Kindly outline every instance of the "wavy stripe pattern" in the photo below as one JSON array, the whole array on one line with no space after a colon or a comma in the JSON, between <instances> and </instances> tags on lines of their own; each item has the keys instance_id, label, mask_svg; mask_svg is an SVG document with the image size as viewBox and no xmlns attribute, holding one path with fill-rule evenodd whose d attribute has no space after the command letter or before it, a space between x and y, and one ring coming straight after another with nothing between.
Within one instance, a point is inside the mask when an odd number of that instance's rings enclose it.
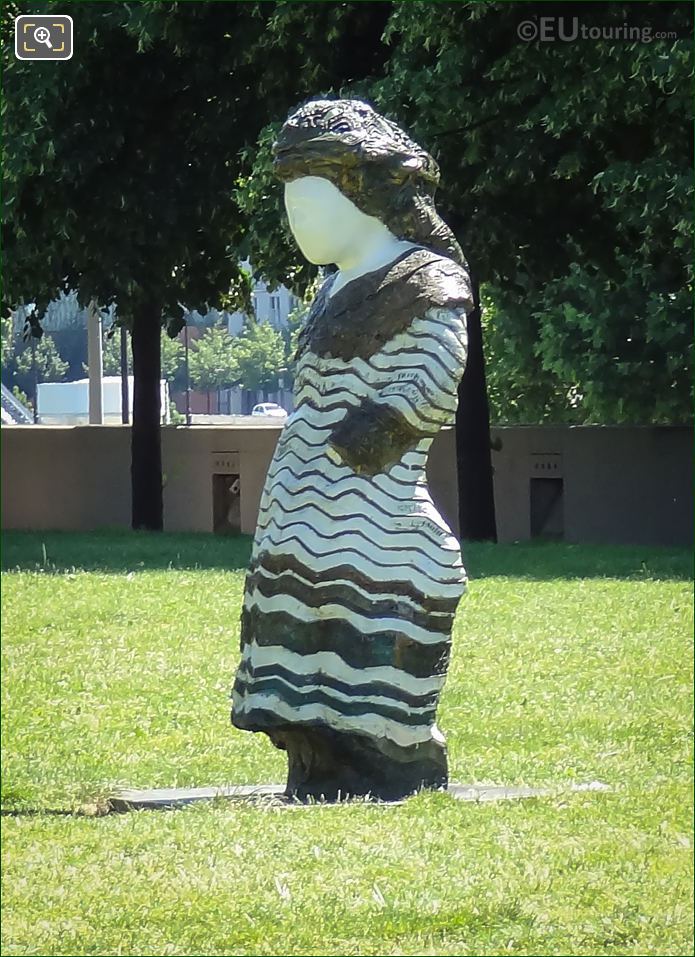
<instances>
[{"instance_id":1,"label":"wavy stripe pattern","mask_svg":"<svg viewBox=\"0 0 695 957\"><path fill-rule=\"evenodd\" d=\"M453 616L466 584L459 543L438 512L427 489L425 469L431 440L442 425L453 423L466 353L465 313L462 308L433 308L414 318L407 331L397 334L370 358L341 359L304 350L295 374L295 410L287 421L265 480L245 589L241 634L242 658L232 695L234 724L258 731L280 724L323 724L407 747L440 737L433 720L448 661ZM366 400L391 410L415 438L396 460L375 475L354 470L330 442L333 428Z\"/></svg>"}]
</instances>

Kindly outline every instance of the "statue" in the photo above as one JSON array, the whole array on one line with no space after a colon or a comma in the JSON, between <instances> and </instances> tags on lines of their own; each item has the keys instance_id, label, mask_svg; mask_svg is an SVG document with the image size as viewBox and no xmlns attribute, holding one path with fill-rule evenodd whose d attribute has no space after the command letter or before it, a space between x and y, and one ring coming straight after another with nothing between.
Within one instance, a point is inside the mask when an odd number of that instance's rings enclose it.
<instances>
[{"instance_id":1,"label":"statue","mask_svg":"<svg viewBox=\"0 0 695 957\"><path fill-rule=\"evenodd\" d=\"M263 490L241 615L241 659L232 694L232 722L237 728L264 733L288 755L287 795L306 800L369 794L390 801L424 788L443 788L449 783L445 741L434 720L449 658L452 622L466 583L459 543L431 501L425 472L428 450L440 427L453 423L466 354L466 314L473 306L463 252L432 203L440 172L434 159L395 125L360 100L310 100L286 120L274 145L274 168L285 189L285 204L291 230L301 251L311 263L338 265L320 288L299 335L294 390L295 407L278 442Z\"/></svg>"}]
</instances>

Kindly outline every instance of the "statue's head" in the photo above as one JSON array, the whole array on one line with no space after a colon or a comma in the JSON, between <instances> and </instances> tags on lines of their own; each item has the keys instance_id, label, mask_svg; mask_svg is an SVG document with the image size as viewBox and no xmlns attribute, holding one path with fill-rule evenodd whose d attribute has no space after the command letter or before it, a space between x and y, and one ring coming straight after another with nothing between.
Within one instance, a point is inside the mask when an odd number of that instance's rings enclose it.
<instances>
[{"instance_id":1,"label":"statue's head","mask_svg":"<svg viewBox=\"0 0 695 957\"><path fill-rule=\"evenodd\" d=\"M344 249L357 242L366 228L376 220L396 237L428 247L458 262L463 262L463 254L452 233L436 213L433 198L439 179L439 168L434 159L399 128L361 100L310 100L292 113L283 126L273 147L275 173L285 185L285 203L292 231L303 253L314 263L338 262Z\"/></svg>"},{"instance_id":2,"label":"statue's head","mask_svg":"<svg viewBox=\"0 0 695 957\"><path fill-rule=\"evenodd\" d=\"M390 236L390 230L378 219L363 212L326 177L309 175L286 182L284 200L291 231L301 251L310 262L319 265L344 262L373 235Z\"/></svg>"}]
</instances>

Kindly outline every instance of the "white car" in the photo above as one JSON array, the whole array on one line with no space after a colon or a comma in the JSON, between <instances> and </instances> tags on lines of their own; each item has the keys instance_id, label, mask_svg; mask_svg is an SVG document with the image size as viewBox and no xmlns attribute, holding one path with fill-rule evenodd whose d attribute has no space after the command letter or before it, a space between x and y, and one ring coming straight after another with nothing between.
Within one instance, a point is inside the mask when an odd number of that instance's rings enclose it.
<instances>
[{"instance_id":1,"label":"white car","mask_svg":"<svg viewBox=\"0 0 695 957\"><path fill-rule=\"evenodd\" d=\"M280 406L274 403L261 403L254 406L251 413L252 416L267 416L281 418L287 418L288 412Z\"/></svg>"}]
</instances>

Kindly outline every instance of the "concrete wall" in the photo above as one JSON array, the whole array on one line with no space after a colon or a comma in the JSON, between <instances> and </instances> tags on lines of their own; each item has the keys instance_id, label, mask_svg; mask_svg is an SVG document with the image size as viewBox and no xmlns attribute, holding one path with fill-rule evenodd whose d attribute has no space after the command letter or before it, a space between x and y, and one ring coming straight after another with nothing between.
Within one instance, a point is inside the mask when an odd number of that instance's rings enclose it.
<instances>
[{"instance_id":1,"label":"concrete wall","mask_svg":"<svg viewBox=\"0 0 695 957\"><path fill-rule=\"evenodd\" d=\"M493 429L496 509L500 542L531 538L531 479L552 478L560 492L559 505L564 541L642 544L689 544L692 540L692 436L687 428L579 427L510 427ZM103 526L130 526L130 427L121 425L67 427L5 426L0 430L2 469L2 522L4 528L87 530ZM213 474L240 476L240 531L252 535L265 475L281 429L278 425L260 422L249 426L167 426L162 428L165 530L213 531ZM428 476L432 495L450 528L458 530L458 503L453 429L445 429L437 436L430 454Z\"/></svg>"},{"instance_id":2,"label":"concrete wall","mask_svg":"<svg viewBox=\"0 0 695 957\"><path fill-rule=\"evenodd\" d=\"M692 430L686 427L582 426L575 427L494 427L492 444L500 449L492 453L499 541L525 540L531 538L530 479L543 477L563 479L562 510L565 541L628 544L690 545L693 540Z\"/></svg>"},{"instance_id":3,"label":"concrete wall","mask_svg":"<svg viewBox=\"0 0 695 957\"><path fill-rule=\"evenodd\" d=\"M130 426L92 425L72 427L8 427L0 430L2 442L2 519L4 528L81 529L130 525L131 500L130 477ZM241 479L241 532L253 534L263 482L280 432L278 425L239 428L167 426L162 428L162 455L164 479L164 519L166 531L213 531L212 474L238 474Z\"/></svg>"},{"instance_id":4,"label":"concrete wall","mask_svg":"<svg viewBox=\"0 0 695 957\"><path fill-rule=\"evenodd\" d=\"M0 431L2 476L2 528L80 530L112 525L129 525L131 505L129 487L130 455L130 427L121 425L38 426L4 426Z\"/></svg>"}]
</instances>

